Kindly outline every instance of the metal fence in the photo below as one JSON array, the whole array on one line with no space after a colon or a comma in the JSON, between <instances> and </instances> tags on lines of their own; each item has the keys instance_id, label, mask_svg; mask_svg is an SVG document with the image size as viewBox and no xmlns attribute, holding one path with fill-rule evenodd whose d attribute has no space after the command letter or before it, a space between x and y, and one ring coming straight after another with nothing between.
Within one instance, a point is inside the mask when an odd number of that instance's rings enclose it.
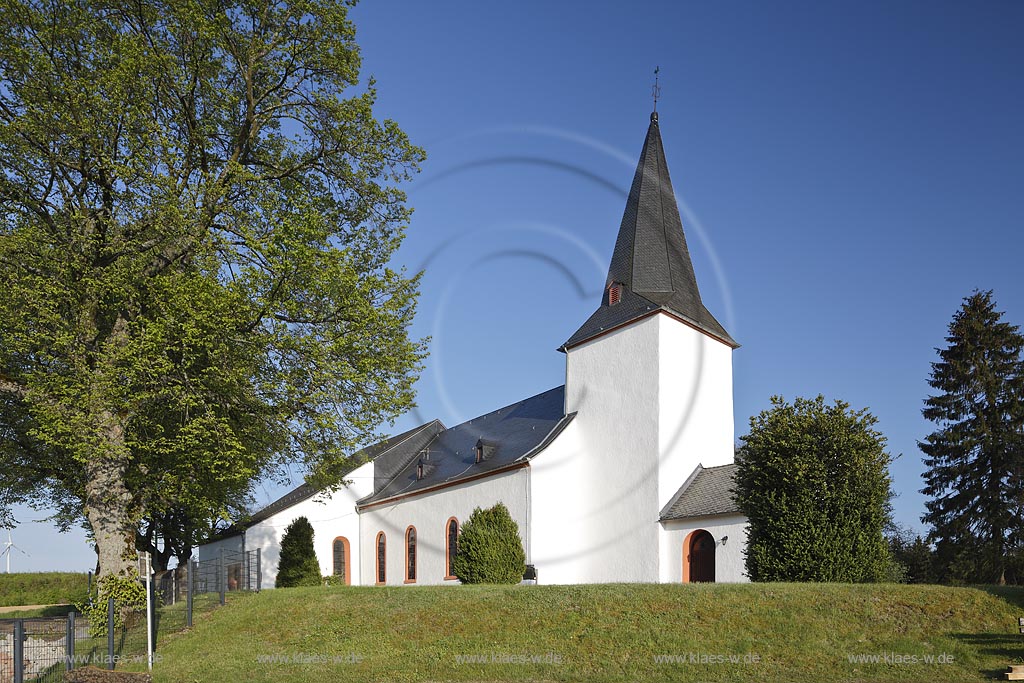
<instances>
[{"instance_id":1,"label":"metal fence","mask_svg":"<svg viewBox=\"0 0 1024 683\"><path fill-rule=\"evenodd\" d=\"M259 591L261 587L261 556L260 549L236 552L223 552L212 558L192 563L192 578L195 594L210 593L222 593L240 590L245 591Z\"/></svg>"},{"instance_id":2,"label":"metal fence","mask_svg":"<svg viewBox=\"0 0 1024 683\"><path fill-rule=\"evenodd\" d=\"M73 612L64 617L0 619L0 683L57 683L64 680L64 671L88 665L111 669L124 662L145 663L147 659L147 622L145 610L121 610L119 624L115 627L114 611L117 605L108 605L106 637L91 638L88 619ZM182 576L158 577L154 582L153 645L157 650L162 635L191 627L193 611L204 611L225 603L228 594L241 591L254 592L260 590L261 558L259 550L240 553L227 553L203 562L194 562L175 573Z\"/></svg>"},{"instance_id":3,"label":"metal fence","mask_svg":"<svg viewBox=\"0 0 1024 683\"><path fill-rule=\"evenodd\" d=\"M10 620L0 620L0 683L20 682L27 680L49 683L62 681L68 660L69 644L80 635L77 628L72 629L65 617ZM86 637L88 632L87 622L84 626Z\"/></svg>"}]
</instances>

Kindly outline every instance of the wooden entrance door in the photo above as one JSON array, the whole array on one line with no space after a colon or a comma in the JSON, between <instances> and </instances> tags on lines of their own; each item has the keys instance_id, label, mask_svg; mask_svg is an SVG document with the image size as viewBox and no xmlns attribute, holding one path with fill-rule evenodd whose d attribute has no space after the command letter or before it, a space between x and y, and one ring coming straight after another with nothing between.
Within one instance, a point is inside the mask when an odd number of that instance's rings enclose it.
<instances>
[{"instance_id":1,"label":"wooden entrance door","mask_svg":"<svg viewBox=\"0 0 1024 683\"><path fill-rule=\"evenodd\" d=\"M694 582L715 582L715 542L711 534L703 530L694 533L691 538L688 556L689 566L689 581Z\"/></svg>"}]
</instances>

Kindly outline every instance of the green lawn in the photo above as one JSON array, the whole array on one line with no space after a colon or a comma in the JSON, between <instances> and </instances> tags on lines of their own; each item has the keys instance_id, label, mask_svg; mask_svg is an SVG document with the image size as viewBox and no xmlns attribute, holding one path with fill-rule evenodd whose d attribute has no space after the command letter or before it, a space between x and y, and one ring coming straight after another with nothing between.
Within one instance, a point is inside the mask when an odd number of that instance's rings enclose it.
<instances>
[{"instance_id":1,"label":"green lawn","mask_svg":"<svg viewBox=\"0 0 1024 683\"><path fill-rule=\"evenodd\" d=\"M88 590L88 575L84 573L70 573L49 572L45 573L24 573L0 574L0 606L68 604L84 599Z\"/></svg>"},{"instance_id":2,"label":"green lawn","mask_svg":"<svg viewBox=\"0 0 1024 683\"><path fill-rule=\"evenodd\" d=\"M1024 615L1024 588L956 588L932 586L783 584L713 585L615 585L596 586L349 588L311 588L268 591L197 616L193 630L162 638L155 683L310 681L639 681L981 681L998 677L1008 664L1023 661L1024 643L1016 628L1017 615ZM878 663L850 662L858 656L880 656ZM466 657L483 657L485 663L466 663ZM663 661L665 656L682 656L682 661Z\"/></svg>"}]
</instances>

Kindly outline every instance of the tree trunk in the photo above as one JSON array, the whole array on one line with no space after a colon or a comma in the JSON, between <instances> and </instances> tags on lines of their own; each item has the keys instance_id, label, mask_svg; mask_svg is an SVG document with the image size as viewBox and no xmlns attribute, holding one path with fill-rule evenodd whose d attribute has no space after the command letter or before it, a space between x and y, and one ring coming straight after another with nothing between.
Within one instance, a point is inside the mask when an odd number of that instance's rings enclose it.
<instances>
[{"instance_id":1,"label":"tree trunk","mask_svg":"<svg viewBox=\"0 0 1024 683\"><path fill-rule=\"evenodd\" d=\"M85 487L85 501L84 512L92 530L98 556L98 567L97 576L127 575L137 562L135 543L136 528L132 518L132 497L126 486L124 477L127 464L127 450L124 443L124 427L116 417L108 413L103 416L104 426L102 430L106 442L102 447L102 451L89 460L86 466L87 479Z\"/></svg>"}]
</instances>

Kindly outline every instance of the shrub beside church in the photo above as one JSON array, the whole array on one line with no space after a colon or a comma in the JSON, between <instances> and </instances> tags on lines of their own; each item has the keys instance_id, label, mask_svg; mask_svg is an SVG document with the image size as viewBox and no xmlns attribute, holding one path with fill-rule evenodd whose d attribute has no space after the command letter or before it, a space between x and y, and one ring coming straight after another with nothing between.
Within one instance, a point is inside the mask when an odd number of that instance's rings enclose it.
<instances>
[{"instance_id":1,"label":"shrub beside church","mask_svg":"<svg viewBox=\"0 0 1024 683\"><path fill-rule=\"evenodd\" d=\"M278 572L274 587L318 586L322 582L319 563L316 556L313 543L314 530L308 519L304 516L296 519L287 527L281 542L281 548Z\"/></svg>"},{"instance_id":2,"label":"shrub beside church","mask_svg":"<svg viewBox=\"0 0 1024 683\"><path fill-rule=\"evenodd\" d=\"M458 540L458 550L452 562L452 572L464 584L517 584L522 580L525 570L525 554L517 525L504 504L498 503L494 507L484 510L477 507L462 527Z\"/></svg>"}]
</instances>

